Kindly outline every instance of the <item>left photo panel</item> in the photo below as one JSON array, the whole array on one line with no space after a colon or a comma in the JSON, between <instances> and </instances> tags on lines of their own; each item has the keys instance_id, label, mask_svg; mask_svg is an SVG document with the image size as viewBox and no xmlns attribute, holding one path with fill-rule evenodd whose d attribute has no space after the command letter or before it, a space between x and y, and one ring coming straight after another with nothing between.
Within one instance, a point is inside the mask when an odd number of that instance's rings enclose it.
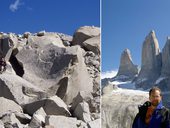
<instances>
[{"instance_id":1,"label":"left photo panel","mask_svg":"<svg viewBox=\"0 0 170 128\"><path fill-rule=\"evenodd\" d=\"M100 0L82 0L84 1L76 0L72 1L60 0L42 0L12 0L2 0L0 6L1 18L2 16L0 27L0 104L0 128L101 128L100 105L100 83L101 61L101 40L100 11Z\"/></svg>"}]
</instances>

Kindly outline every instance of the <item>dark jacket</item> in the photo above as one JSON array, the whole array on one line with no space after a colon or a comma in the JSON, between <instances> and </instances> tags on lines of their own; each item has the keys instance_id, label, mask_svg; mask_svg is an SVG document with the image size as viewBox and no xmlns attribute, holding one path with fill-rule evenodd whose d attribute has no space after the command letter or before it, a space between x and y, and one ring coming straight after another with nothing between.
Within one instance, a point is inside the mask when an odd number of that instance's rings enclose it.
<instances>
[{"instance_id":1,"label":"dark jacket","mask_svg":"<svg viewBox=\"0 0 170 128\"><path fill-rule=\"evenodd\" d=\"M133 123L132 128L170 128L170 114L169 109L165 108L162 104L162 100L154 111L151 118L150 122L147 126L145 123L145 119L148 107L151 106L151 103L148 101L146 102L141 106L139 106L139 112L136 116Z\"/></svg>"}]
</instances>

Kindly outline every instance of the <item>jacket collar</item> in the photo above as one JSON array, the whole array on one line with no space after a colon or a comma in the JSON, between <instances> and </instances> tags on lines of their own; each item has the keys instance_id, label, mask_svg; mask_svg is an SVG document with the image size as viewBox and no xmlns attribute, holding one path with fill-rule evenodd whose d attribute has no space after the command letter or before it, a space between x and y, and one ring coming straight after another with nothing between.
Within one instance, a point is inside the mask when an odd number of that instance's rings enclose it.
<instances>
[{"instance_id":1,"label":"jacket collar","mask_svg":"<svg viewBox=\"0 0 170 128\"><path fill-rule=\"evenodd\" d=\"M160 101L160 102L156 108L157 109L162 109L164 107L162 103L162 101Z\"/></svg>"},{"instance_id":2,"label":"jacket collar","mask_svg":"<svg viewBox=\"0 0 170 128\"><path fill-rule=\"evenodd\" d=\"M147 108L150 106L151 106L151 102L150 101L147 101L141 106L138 107L140 108L144 107ZM157 105L156 109L162 109L164 107L162 103L162 101L159 101L161 102Z\"/></svg>"}]
</instances>

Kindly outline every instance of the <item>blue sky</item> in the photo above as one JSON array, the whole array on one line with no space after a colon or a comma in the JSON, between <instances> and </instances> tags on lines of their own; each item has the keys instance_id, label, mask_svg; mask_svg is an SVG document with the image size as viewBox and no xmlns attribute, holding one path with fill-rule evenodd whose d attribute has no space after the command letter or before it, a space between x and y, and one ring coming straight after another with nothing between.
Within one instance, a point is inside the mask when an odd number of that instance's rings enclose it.
<instances>
[{"instance_id":1,"label":"blue sky","mask_svg":"<svg viewBox=\"0 0 170 128\"><path fill-rule=\"evenodd\" d=\"M39 31L44 30L52 32L59 32L71 35L81 26L85 26L86 25L91 26L93 25L99 27L100 25L100 0L1 0L0 9L0 31L3 32L13 32L19 34L21 34L27 31L34 33Z\"/></svg>"},{"instance_id":2,"label":"blue sky","mask_svg":"<svg viewBox=\"0 0 170 128\"><path fill-rule=\"evenodd\" d=\"M161 52L166 42L167 36L170 36L170 0L162 0L164 1L156 0L103 0L102 3L102 59L102 72L112 71L117 69L119 68L120 58L122 51L126 48L128 48L131 52L133 63L139 65L141 64L141 57L142 45L145 38L151 30L154 30L156 34L159 44Z\"/></svg>"}]
</instances>

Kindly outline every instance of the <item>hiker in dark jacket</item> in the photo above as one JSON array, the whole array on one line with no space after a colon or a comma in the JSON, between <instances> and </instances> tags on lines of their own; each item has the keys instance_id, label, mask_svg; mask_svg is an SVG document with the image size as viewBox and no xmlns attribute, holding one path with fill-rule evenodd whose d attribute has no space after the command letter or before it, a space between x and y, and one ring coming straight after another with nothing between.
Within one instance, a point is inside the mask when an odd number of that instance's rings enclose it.
<instances>
[{"instance_id":1,"label":"hiker in dark jacket","mask_svg":"<svg viewBox=\"0 0 170 128\"><path fill-rule=\"evenodd\" d=\"M151 100L146 102L141 106L139 106L139 112L136 116L133 123L132 128L170 128L170 114L169 109L168 109L162 105L162 99L161 90L157 87L153 87L149 92L149 100Z\"/></svg>"}]
</instances>

